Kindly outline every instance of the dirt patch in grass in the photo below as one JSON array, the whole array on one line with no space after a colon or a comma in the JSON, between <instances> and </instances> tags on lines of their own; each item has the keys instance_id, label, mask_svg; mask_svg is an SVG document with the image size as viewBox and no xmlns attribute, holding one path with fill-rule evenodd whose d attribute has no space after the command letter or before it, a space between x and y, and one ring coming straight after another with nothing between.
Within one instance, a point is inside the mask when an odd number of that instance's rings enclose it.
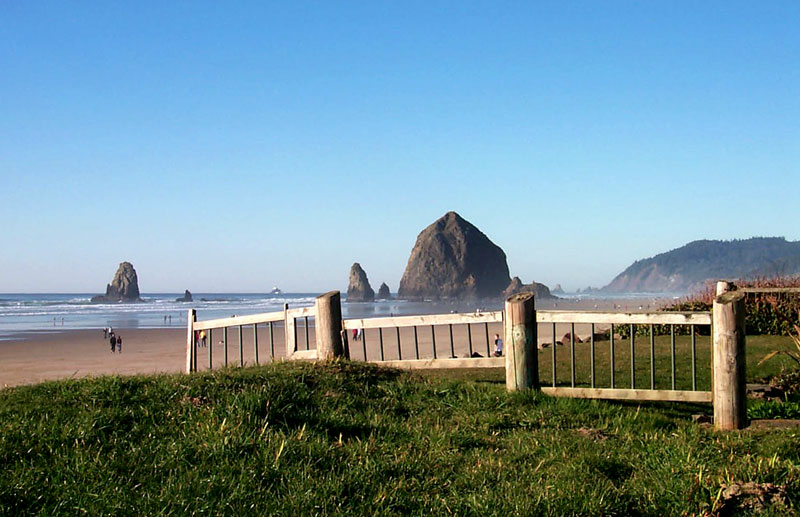
<instances>
[{"instance_id":1,"label":"dirt patch in grass","mask_svg":"<svg viewBox=\"0 0 800 517\"><path fill-rule=\"evenodd\" d=\"M755 512L761 512L769 508L774 510L785 511L789 509L789 504L786 493L786 488L768 483L749 483L736 483L722 486L722 493L714 515L721 516L732 515L738 511Z\"/></svg>"},{"instance_id":2,"label":"dirt patch in grass","mask_svg":"<svg viewBox=\"0 0 800 517\"><path fill-rule=\"evenodd\" d=\"M796 428L800 428L800 419L757 419L751 421L748 429L753 430L785 429Z\"/></svg>"},{"instance_id":3,"label":"dirt patch in grass","mask_svg":"<svg viewBox=\"0 0 800 517\"><path fill-rule=\"evenodd\" d=\"M576 433L587 438L598 442L602 442L608 439L610 436L600 429L596 429L583 427L575 430Z\"/></svg>"}]
</instances>

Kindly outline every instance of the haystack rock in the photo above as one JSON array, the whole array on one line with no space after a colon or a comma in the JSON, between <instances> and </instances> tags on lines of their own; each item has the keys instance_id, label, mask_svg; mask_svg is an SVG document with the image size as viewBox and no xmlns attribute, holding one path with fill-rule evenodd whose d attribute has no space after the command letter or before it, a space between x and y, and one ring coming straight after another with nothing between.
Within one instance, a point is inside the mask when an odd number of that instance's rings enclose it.
<instances>
[{"instance_id":1,"label":"haystack rock","mask_svg":"<svg viewBox=\"0 0 800 517\"><path fill-rule=\"evenodd\" d=\"M390 290L387 284L383 282L379 288L377 298L380 299L386 300L390 299Z\"/></svg>"},{"instance_id":2,"label":"haystack rock","mask_svg":"<svg viewBox=\"0 0 800 517\"><path fill-rule=\"evenodd\" d=\"M92 298L92 302L141 302L137 274L131 263L123 261L120 265L111 283L107 285L106 291L105 295L99 295Z\"/></svg>"},{"instance_id":3,"label":"haystack rock","mask_svg":"<svg viewBox=\"0 0 800 517\"><path fill-rule=\"evenodd\" d=\"M545 285L540 283L534 282L530 284L524 284L519 277L515 276L503 292L503 297L506 298L514 294L525 292L532 292L536 298L555 298L552 294L549 288Z\"/></svg>"},{"instance_id":4,"label":"haystack rock","mask_svg":"<svg viewBox=\"0 0 800 517\"><path fill-rule=\"evenodd\" d=\"M498 297L509 283L510 279L505 253L476 227L455 213L451 211L423 230L418 236L399 286L398 299L477 299Z\"/></svg>"},{"instance_id":5,"label":"haystack rock","mask_svg":"<svg viewBox=\"0 0 800 517\"><path fill-rule=\"evenodd\" d=\"M354 263L351 267L349 278L349 284L347 292L347 302L369 302L374 301L375 294L369 283L366 273L362 268L359 263Z\"/></svg>"},{"instance_id":6,"label":"haystack rock","mask_svg":"<svg viewBox=\"0 0 800 517\"><path fill-rule=\"evenodd\" d=\"M191 293L188 289L186 290L185 291L184 296L175 300L177 302L192 302L193 298Z\"/></svg>"}]
</instances>

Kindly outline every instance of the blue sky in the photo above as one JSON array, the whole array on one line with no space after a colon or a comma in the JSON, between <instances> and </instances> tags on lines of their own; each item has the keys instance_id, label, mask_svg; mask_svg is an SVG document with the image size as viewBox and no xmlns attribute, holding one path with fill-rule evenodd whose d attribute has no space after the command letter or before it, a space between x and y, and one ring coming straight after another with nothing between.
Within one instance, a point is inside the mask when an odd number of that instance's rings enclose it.
<instances>
[{"instance_id":1,"label":"blue sky","mask_svg":"<svg viewBox=\"0 0 800 517\"><path fill-rule=\"evenodd\" d=\"M800 2L244 2L228 3L190 2L0 2L0 236L0 292L100 292L123 259L135 264L143 291L264 291L276 284L289 291L345 289L350 264L360 261L375 288L384 280L395 291L418 232L449 210L460 212L506 251L512 275L569 288L604 285L632 262L702 238L725 239L775 235L800 240Z\"/></svg>"}]
</instances>

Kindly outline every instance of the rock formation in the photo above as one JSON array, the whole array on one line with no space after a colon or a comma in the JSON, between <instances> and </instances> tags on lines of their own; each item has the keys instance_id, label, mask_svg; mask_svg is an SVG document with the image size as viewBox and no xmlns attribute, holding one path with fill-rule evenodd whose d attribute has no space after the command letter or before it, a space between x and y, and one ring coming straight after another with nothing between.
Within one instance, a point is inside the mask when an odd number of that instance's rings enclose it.
<instances>
[{"instance_id":1,"label":"rock formation","mask_svg":"<svg viewBox=\"0 0 800 517\"><path fill-rule=\"evenodd\" d=\"M550 292L554 295L565 294L563 289L561 285L560 284L556 284L554 288Z\"/></svg>"},{"instance_id":2,"label":"rock formation","mask_svg":"<svg viewBox=\"0 0 800 517\"><path fill-rule=\"evenodd\" d=\"M389 286L385 283L382 283L378 291L377 298L387 300L391 298Z\"/></svg>"},{"instance_id":3,"label":"rock formation","mask_svg":"<svg viewBox=\"0 0 800 517\"><path fill-rule=\"evenodd\" d=\"M91 298L91 302L137 302L141 301L137 274L131 263L123 261L120 265L111 283L107 285L106 291L105 295L99 295Z\"/></svg>"},{"instance_id":4,"label":"rock formation","mask_svg":"<svg viewBox=\"0 0 800 517\"><path fill-rule=\"evenodd\" d=\"M366 273L362 268L359 263L354 263L351 267L349 278L349 283L346 301L351 302L370 302L374 300L375 294L369 283Z\"/></svg>"},{"instance_id":5,"label":"rock formation","mask_svg":"<svg viewBox=\"0 0 800 517\"><path fill-rule=\"evenodd\" d=\"M186 290L185 291L184 296L175 300L177 302L192 302L193 298L191 293L188 289Z\"/></svg>"},{"instance_id":6,"label":"rock formation","mask_svg":"<svg viewBox=\"0 0 800 517\"><path fill-rule=\"evenodd\" d=\"M452 210L423 230L418 236L399 286L398 299L463 299L490 298L499 296L510 281L505 253L477 228Z\"/></svg>"},{"instance_id":7,"label":"rock formation","mask_svg":"<svg viewBox=\"0 0 800 517\"><path fill-rule=\"evenodd\" d=\"M555 298L551 293L549 288L545 285L540 283L534 282L530 284L524 284L519 277L515 276L503 292L503 297L506 298L514 294L522 292L532 292L536 298Z\"/></svg>"}]
</instances>

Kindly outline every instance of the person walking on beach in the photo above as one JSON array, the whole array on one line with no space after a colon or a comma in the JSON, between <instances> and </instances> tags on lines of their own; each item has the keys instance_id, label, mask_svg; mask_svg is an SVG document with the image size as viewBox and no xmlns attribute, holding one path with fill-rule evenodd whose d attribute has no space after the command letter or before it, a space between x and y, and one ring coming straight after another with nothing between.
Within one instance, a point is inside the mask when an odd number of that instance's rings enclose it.
<instances>
[{"instance_id":1,"label":"person walking on beach","mask_svg":"<svg viewBox=\"0 0 800 517\"><path fill-rule=\"evenodd\" d=\"M493 354L496 358L502 356L503 352L503 344L502 340L499 335L500 334L495 334L494 336L494 340L495 348Z\"/></svg>"},{"instance_id":2,"label":"person walking on beach","mask_svg":"<svg viewBox=\"0 0 800 517\"><path fill-rule=\"evenodd\" d=\"M352 337L353 341L357 341L358 335L358 330L356 329L352 329Z\"/></svg>"},{"instance_id":3,"label":"person walking on beach","mask_svg":"<svg viewBox=\"0 0 800 517\"><path fill-rule=\"evenodd\" d=\"M122 353L122 338L121 336L117 336L117 341L116 345L117 351L118 353Z\"/></svg>"},{"instance_id":4,"label":"person walking on beach","mask_svg":"<svg viewBox=\"0 0 800 517\"><path fill-rule=\"evenodd\" d=\"M103 329L104 335L104 339L107 339L108 337L108 327L104 327Z\"/></svg>"},{"instance_id":5,"label":"person walking on beach","mask_svg":"<svg viewBox=\"0 0 800 517\"><path fill-rule=\"evenodd\" d=\"M116 348L117 340L117 339L113 332L111 333L110 342L111 352L114 353Z\"/></svg>"},{"instance_id":6,"label":"person walking on beach","mask_svg":"<svg viewBox=\"0 0 800 517\"><path fill-rule=\"evenodd\" d=\"M207 345L207 338L205 330L201 330L200 335L200 343L201 347L206 347Z\"/></svg>"},{"instance_id":7,"label":"person walking on beach","mask_svg":"<svg viewBox=\"0 0 800 517\"><path fill-rule=\"evenodd\" d=\"M363 338L363 330L362 328L358 328L357 331L357 335L356 339L360 342Z\"/></svg>"}]
</instances>

